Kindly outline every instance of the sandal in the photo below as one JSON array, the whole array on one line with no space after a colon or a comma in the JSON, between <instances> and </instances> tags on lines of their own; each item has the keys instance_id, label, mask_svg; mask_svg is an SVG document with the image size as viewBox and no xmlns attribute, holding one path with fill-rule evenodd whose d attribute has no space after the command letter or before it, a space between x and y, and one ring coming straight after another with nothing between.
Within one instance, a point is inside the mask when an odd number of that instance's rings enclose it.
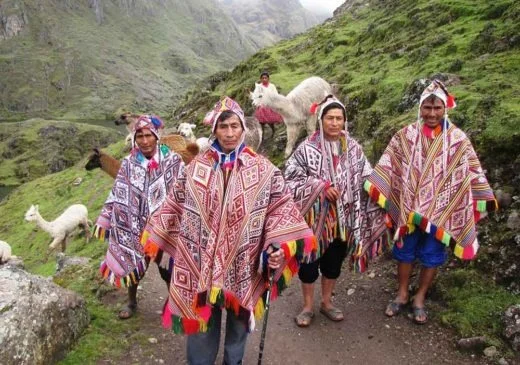
<instances>
[{"instance_id":1,"label":"sandal","mask_svg":"<svg viewBox=\"0 0 520 365\"><path fill-rule=\"evenodd\" d=\"M311 312L304 311L300 313L295 317L295 321L298 327L308 327L311 323L315 313Z\"/></svg>"},{"instance_id":2,"label":"sandal","mask_svg":"<svg viewBox=\"0 0 520 365\"><path fill-rule=\"evenodd\" d=\"M131 318L135 313L137 308L137 304L131 305L133 304L127 304L126 306L119 311L118 315L119 319L123 320Z\"/></svg>"},{"instance_id":3,"label":"sandal","mask_svg":"<svg viewBox=\"0 0 520 365\"><path fill-rule=\"evenodd\" d=\"M320 309L320 313L324 314L326 317L335 322L342 321L344 318L343 312L338 308L334 307L332 307L328 309L321 307Z\"/></svg>"},{"instance_id":4,"label":"sandal","mask_svg":"<svg viewBox=\"0 0 520 365\"><path fill-rule=\"evenodd\" d=\"M403 303L395 301L393 301L387 305L385 312L385 316L392 317L396 316L403 311L404 308L406 307L407 303ZM388 313L391 312L390 314Z\"/></svg>"},{"instance_id":5,"label":"sandal","mask_svg":"<svg viewBox=\"0 0 520 365\"><path fill-rule=\"evenodd\" d=\"M413 306L412 308L413 314L413 322L420 325L426 324L428 321L428 317L426 311L424 307L417 307ZM421 317L425 318L421 320L420 319Z\"/></svg>"}]
</instances>

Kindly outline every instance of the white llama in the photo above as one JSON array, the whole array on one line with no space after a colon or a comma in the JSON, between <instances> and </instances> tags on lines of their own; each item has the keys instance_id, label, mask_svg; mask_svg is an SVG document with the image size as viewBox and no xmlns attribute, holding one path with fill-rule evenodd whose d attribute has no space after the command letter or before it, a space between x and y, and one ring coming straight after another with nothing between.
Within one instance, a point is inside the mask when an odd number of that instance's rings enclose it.
<instances>
[{"instance_id":1,"label":"white llama","mask_svg":"<svg viewBox=\"0 0 520 365\"><path fill-rule=\"evenodd\" d=\"M11 251L11 247L10 246L7 242L3 241L0 240L0 264L8 262L11 258L13 258Z\"/></svg>"},{"instance_id":2,"label":"white llama","mask_svg":"<svg viewBox=\"0 0 520 365\"><path fill-rule=\"evenodd\" d=\"M78 226L84 227L87 244L90 238L90 233L87 207L81 204L74 204L69 207L57 218L51 222L46 221L39 213L38 209L38 205L32 205L26 213L25 218L26 221L36 221L37 225L52 236L53 240L49 246L52 249L56 249L60 243L61 245L61 251L64 252L66 247L69 236L71 235Z\"/></svg>"},{"instance_id":3,"label":"white llama","mask_svg":"<svg viewBox=\"0 0 520 365\"><path fill-rule=\"evenodd\" d=\"M286 96L276 93L270 91L259 84L255 84L255 91L249 94L254 106L266 106L272 109L278 113L283 117L287 132L287 142L285 152L285 157L288 157L292 151L302 128L306 128L307 134L310 135L316 130L316 116L310 114L310 108L313 103L322 101L325 96L334 93L333 87L322 78L314 76L304 80L298 85Z\"/></svg>"}]
</instances>

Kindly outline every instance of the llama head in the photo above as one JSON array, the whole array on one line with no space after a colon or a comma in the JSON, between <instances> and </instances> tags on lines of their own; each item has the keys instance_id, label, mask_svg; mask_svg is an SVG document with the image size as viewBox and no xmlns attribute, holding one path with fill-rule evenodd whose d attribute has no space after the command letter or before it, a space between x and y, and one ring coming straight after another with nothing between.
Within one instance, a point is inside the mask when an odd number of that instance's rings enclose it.
<instances>
[{"instance_id":1,"label":"llama head","mask_svg":"<svg viewBox=\"0 0 520 365\"><path fill-rule=\"evenodd\" d=\"M189 138L195 135L193 131L196 127L196 125L194 124L184 123L180 123L178 127L177 128L177 133L186 138Z\"/></svg>"},{"instance_id":2,"label":"llama head","mask_svg":"<svg viewBox=\"0 0 520 365\"><path fill-rule=\"evenodd\" d=\"M99 149L97 148L93 148L93 152L88 156L87 162L85 166L85 169L89 171L101 167L101 153Z\"/></svg>"},{"instance_id":3,"label":"llama head","mask_svg":"<svg viewBox=\"0 0 520 365\"><path fill-rule=\"evenodd\" d=\"M272 92L270 89L266 88L259 83L255 83L255 88L253 92L250 92L250 98L252 101L253 106L257 107L262 105L266 105L265 101L264 100Z\"/></svg>"},{"instance_id":4,"label":"llama head","mask_svg":"<svg viewBox=\"0 0 520 365\"><path fill-rule=\"evenodd\" d=\"M25 214L25 220L28 221L32 221L36 220L38 213L38 205L31 205L31 206Z\"/></svg>"}]
</instances>

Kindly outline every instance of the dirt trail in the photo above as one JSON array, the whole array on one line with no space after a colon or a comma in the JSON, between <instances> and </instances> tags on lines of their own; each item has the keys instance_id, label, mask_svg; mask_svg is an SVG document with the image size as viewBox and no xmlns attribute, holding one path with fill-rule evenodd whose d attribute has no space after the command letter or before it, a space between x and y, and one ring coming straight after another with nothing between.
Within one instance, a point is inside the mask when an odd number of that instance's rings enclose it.
<instances>
[{"instance_id":1,"label":"dirt trail","mask_svg":"<svg viewBox=\"0 0 520 365\"><path fill-rule=\"evenodd\" d=\"M439 325L435 318L423 326L414 325L405 314L395 318L387 318L382 311L394 295L395 279L391 262L387 261L372 266L370 272L376 274L374 278L364 275L356 275L344 270L336 286L335 304L344 310L346 317L343 322L333 323L317 311L319 302L316 302L316 314L311 327L303 329L296 326L293 319L299 310L301 301L299 280L294 278L291 286L272 304L264 353L264 364L372 364L376 365L411 364L492 364L487 359L459 352L456 347L456 337L452 331ZM160 313L166 294L166 287L159 277L156 267L152 265L139 290L139 313L130 321L138 321L145 340L137 341L118 359L103 359L97 364L185 364L185 337L172 334L171 330L163 329L160 322ZM248 341L244 364L256 364L262 324L260 321ZM116 299L121 303L125 302L124 291L118 291ZM217 362L222 364L222 344ZM354 289L354 294L348 295L348 289Z\"/></svg>"}]
</instances>

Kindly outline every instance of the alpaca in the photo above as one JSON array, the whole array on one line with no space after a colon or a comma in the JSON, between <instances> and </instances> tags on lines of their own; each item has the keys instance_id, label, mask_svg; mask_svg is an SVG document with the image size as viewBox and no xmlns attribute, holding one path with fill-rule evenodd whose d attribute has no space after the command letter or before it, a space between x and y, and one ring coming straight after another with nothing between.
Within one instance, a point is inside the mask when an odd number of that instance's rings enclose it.
<instances>
[{"instance_id":1,"label":"alpaca","mask_svg":"<svg viewBox=\"0 0 520 365\"><path fill-rule=\"evenodd\" d=\"M7 242L3 241L0 240L0 264L6 263L7 262L12 258L14 258L15 257L11 255L11 248L9 244Z\"/></svg>"},{"instance_id":2,"label":"alpaca","mask_svg":"<svg viewBox=\"0 0 520 365\"><path fill-rule=\"evenodd\" d=\"M93 148L93 152L88 156L85 169L89 171L99 167L110 176L115 179L121 166L121 162L117 159L97 148ZM199 153L199 147L194 143L185 144L184 139L178 135L169 135L161 138L161 141L174 151L180 155L185 164L189 164L194 157Z\"/></svg>"},{"instance_id":3,"label":"alpaca","mask_svg":"<svg viewBox=\"0 0 520 365\"><path fill-rule=\"evenodd\" d=\"M48 248L56 249L60 243L61 247L61 251L64 252L66 248L67 242L69 237L79 225L85 229L86 242L88 243L90 238L90 233L87 207L81 204L74 204L69 207L57 218L51 222L46 221L39 213L39 209L38 205L32 205L26 213L25 218L26 221L36 221L38 226L50 234L54 238Z\"/></svg>"},{"instance_id":4,"label":"alpaca","mask_svg":"<svg viewBox=\"0 0 520 365\"><path fill-rule=\"evenodd\" d=\"M187 143L188 142L196 142L197 139L193 130L197 127L195 126L197 125L188 123L183 122L182 124L181 122L177 128L177 133L184 137Z\"/></svg>"},{"instance_id":5,"label":"alpaca","mask_svg":"<svg viewBox=\"0 0 520 365\"><path fill-rule=\"evenodd\" d=\"M254 106L267 106L283 116L287 131L287 142L285 152L285 158L289 157L299 136L300 130L305 127L308 135L311 135L316 129L316 117L310 113L309 109L313 103L322 101L325 96L334 93L333 87L326 81L319 77L314 76L304 80L298 85L286 96L272 92L256 83L254 92L250 93L250 97Z\"/></svg>"}]
</instances>

